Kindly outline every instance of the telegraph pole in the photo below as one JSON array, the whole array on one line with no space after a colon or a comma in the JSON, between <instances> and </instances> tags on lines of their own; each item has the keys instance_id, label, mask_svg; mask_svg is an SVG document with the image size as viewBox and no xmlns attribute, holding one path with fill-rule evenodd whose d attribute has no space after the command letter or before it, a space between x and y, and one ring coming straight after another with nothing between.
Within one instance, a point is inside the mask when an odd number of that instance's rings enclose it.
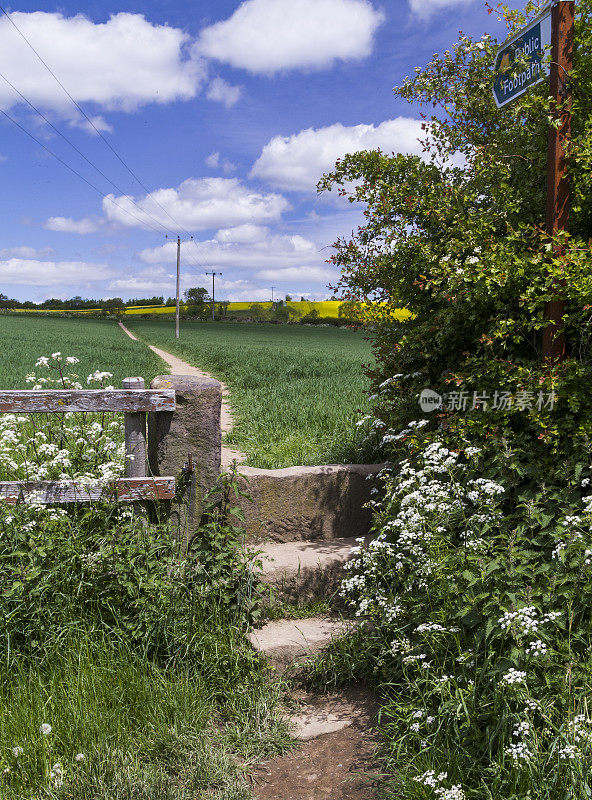
<instances>
[{"instance_id":1,"label":"telegraph pole","mask_svg":"<svg viewBox=\"0 0 592 800\"><path fill-rule=\"evenodd\" d=\"M175 326L175 337L179 338L180 303L180 263L181 241L180 236L177 236L177 250L176 273L176 303ZM164 237L168 239L168 235ZM193 239L193 235L189 238Z\"/></svg>"},{"instance_id":2,"label":"telegraph pole","mask_svg":"<svg viewBox=\"0 0 592 800\"><path fill-rule=\"evenodd\" d=\"M272 307L274 307L274 289L277 287L273 286L271 288L271 299Z\"/></svg>"},{"instance_id":3,"label":"telegraph pole","mask_svg":"<svg viewBox=\"0 0 592 800\"><path fill-rule=\"evenodd\" d=\"M220 272L206 272L205 275L212 275L212 320L215 321L215 276L217 275L221 276L223 274Z\"/></svg>"},{"instance_id":4,"label":"telegraph pole","mask_svg":"<svg viewBox=\"0 0 592 800\"><path fill-rule=\"evenodd\" d=\"M548 134L548 162L547 185L546 230L549 236L568 230L569 216L570 183L567 162L566 151L571 135L572 92L569 82L569 74L573 65L575 1L571 0L559 0L552 9L552 31L550 77L550 94L556 105L555 118L559 123L558 127L550 126ZM565 355L565 337L563 322L565 302L562 296L546 303L544 317L550 324L543 329L543 357L550 361L561 361ZM555 245L554 252L555 257L561 257L565 251L563 245Z\"/></svg>"},{"instance_id":5,"label":"telegraph pole","mask_svg":"<svg viewBox=\"0 0 592 800\"><path fill-rule=\"evenodd\" d=\"M176 306L175 329L175 336L178 340L179 336L180 303L180 254L181 244L180 235L177 238L177 260L176 283Z\"/></svg>"}]
</instances>

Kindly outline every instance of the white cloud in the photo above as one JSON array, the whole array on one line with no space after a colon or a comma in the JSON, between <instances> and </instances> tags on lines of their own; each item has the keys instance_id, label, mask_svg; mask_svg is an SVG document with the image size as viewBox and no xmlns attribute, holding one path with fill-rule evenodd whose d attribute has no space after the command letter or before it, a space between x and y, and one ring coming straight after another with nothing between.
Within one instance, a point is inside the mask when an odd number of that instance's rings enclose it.
<instances>
[{"instance_id":1,"label":"white cloud","mask_svg":"<svg viewBox=\"0 0 592 800\"><path fill-rule=\"evenodd\" d=\"M243 225L218 231L213 239L197 242L183 242L181 250L181 274L185 287L198 285L211 286L211 279L205 277L205 271L221 271L223 276L216 280L216 286L230 299L269 300L269 283L287 284L284 290L303 293L313 284L324 287L339 278L338 270L326 264L326 254L313 242L297 234L275 234L261 226ZM160 247L143 250L138 257L148 266L141 274L142 283L135 286L135 292L174 293L176 243L170 242ZM123 283L115 283L113 287L128 291L129 281L124 279Z\"/></svg>"},{"instance_id":2,"label":"white cloud","mask_svg":"<svg viewBox=\"0 0 592 800\"><path fill-rule=\"evenodd\" d=\"M187 52L190 37L180 29L164 25L153 25L140 14L120 13L112 15L106 23L96 23L81 14L72 17L38 11L33 13L13 12L10 16L79 103L95 102L107 110L133 111L146 103L165 104L179 99L186 100L194 97L205 80L206 70L203 61ZM0 21L0 69L34 104L55 110L74 119L78 117L66 95L5 16ZM5 83L0 88L0 107L7 109L21 101Z\"/></svg>"},{"instance_id":3,"label":"white cloud","mask_svg":"<svg viewBox=\"0 0 592 800\"><path fill-rule=\"evenodd\" d=\"M47 230L51 230L57 232L75 233L83 235L96 232L102 225L102 221L89 218L85 218L78 220L60 216L48 218L43 225Z\"/></svg>"},{"instance_id":4,"label":"white cloud","mask_svg":"<svg viewBox=\"0 0 592 800\"><path fill-rule=\"evenodd\" d=\"M283 212L290 208L290 204L283 196L273 193L262 194L249 189L236 178L213 178L187 179L177 188L160 189L134 201L128 195L116 198L111 194L103 198L103 210L108 220L127 227L149 227L155 225L155 219L165 228L171 230L202 230L240 225L246 223L259 223L279 220ZM177 229L172 219L178 223Z\"/></svg>"},{"instance_id":5,"label":"white cloud","mask_svg":"<svg viewBox=\"0 0 592 800\"><path fill-rule=\"evenodd\" d=\"M12 258L5 260L0 260L0 284L7 285L37 286L42 287L67 285L75 287L104 280L113 276L114 270L107 265L76 261L70 262L43 261L35 259Z\"/></svg>"},{"instance_id":6,"label":"white cloud","mask_svg":"<svg viewBox=\"0 0 592 800\"><path fill-rule=\"evenodd\" d=\"M422 19L427 19L434 13L445 8L457 5L469 5L473 0L409 0L409 5L412 12L418 17Z\"/></svg>"},{"instance_id":7,"label":"white cloud","mask_svg":"<svg viewBox=\"0 0 592 800\"><path fill-rule=\"evenodd\" d=\"M126 297L154 295L174 296L176 287L176 277L174 272L162 267L151 267L141 271L134 276L111 281L108 287L110 292ZM252 281L240 278L233 281L219 276L216 281L216 297L222 299L251 300L259 300L268 299L269 289L261 289ZM203 273L193 273L181 272L181 291L197 286L203 286L209 289L212 279Z\"/></svg>"},{"instance_id":8,"label":"white cloud","mask_svg":"<svg viewBox=\"0 0 592 800\"><path fill-rule=\"evenodd\" d=\"M214 237L216 241L222 244L233 243L251 243L263 241L267 238L268 234L267 228L250 224L246 224L232 228L220 229Z\"/></svg>"},{"instance_id":9,"label":"white cloud","mask_svg":"<svg viewBox=\"0 0 592 800\"><path fill-rule=\"evenodd\" d=\"M239 99L242 93L242 87L230 84L220 77L216 77L210 82L206 95L208 99L215 101L222 102L227 108L233 106Z\"/></svg>"},{"instance_id":10,"label":"white cloud","mask_svg":"<svg viewBox=\"0 0 592 800\"><path fill-rule=\"evenodd\" d=\"M69 121L70 127L77 127L85 131L91 135L97 136L101 133L113 133L113 128L102 116L98 115L87 119L81 115L78 117Z\"/></svg>"},{"instance_id":11,"label":"white cloud","mask_svg":"<svg viewBox=\"0 0 592 800\"><path fill-rule=\"evenodd\" d=\"M212 152L204 161L205 165L212 169L221 169L226 174L236 171L236 165L226 158L221 159L219 152Z\"/></svg>"},{"instance_id":12,"label":"white cloud","mask_svg":"<svg viewBox=\"0 0 592 800\"><path fill-rule=\"evenodd\" d=\"M374 33L384 18L383 13L375 9L368 0L247 0L241 4L230 18L207 27L201 33L195 49L204 55L256 73L269 73L296 68L319 69L331 66L336 59L358 59L368 56L372 52Z\"/></svg>"},{"instance_id":13,"label":"white cloud","mask_svg":"<svg viewBox=\"0 0 592 800\"><path fill-rule=\"evenodd\" d=\"M51 255L55 252L51 247L46 247L39 250L29 246L18 246L16 247L6 248L0 249L0 259L15 258L29 259Z\"/></svg>"},{"instance_id":14,"label":"white cloud","mask_svg":"<svg viewBox=\"0 0 592 800\"><path fill-rule=\"evenodd\" d=\"M380 148L388 153L392 151L421 155L421 148L418 139L422 134L420 121L411 118L399 117L374 126L362 124L348 127L339 123L320 129L309 128L287 137L275 136L266 144L251 171L251 177L259 177L275 187L287 190L312 191L323 173L333 168L337 159L347 154L361 150Z\"/></svg>"},{"instance_id":15,"label":"white cloud","mask_svg":"<svg viewBox=\"0 0 592 800\"><path fill-rule=\"evenodd\" d=\"M272 234L267 229L254 226L240 226L231 230L219 231L214 239L197 242L186 242L182 244L181 259L186 268L195 269L204 269L219 268L254 273L266 268L280 269L324 266L326 256L315 243L299 235L279 234ZM143 262L151 265L174 264L176 259L176 242L170 242L160 247L146 249L140 252L139 257Z\"/></svg>"}]
</instances>

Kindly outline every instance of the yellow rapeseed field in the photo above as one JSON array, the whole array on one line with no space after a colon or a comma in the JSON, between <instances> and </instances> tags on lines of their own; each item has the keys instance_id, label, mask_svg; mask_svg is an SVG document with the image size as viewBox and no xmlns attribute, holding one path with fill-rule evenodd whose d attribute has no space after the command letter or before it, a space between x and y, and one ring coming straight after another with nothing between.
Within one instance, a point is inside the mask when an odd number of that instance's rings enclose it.
<instances>
[{"instance_id":1,"label":"yellow rapeseed field","mask_svg":"<svg viewBox=\"0 0 592 800\"><path fill-rule=\"evenodd\" d=\"M299 311L303 317L314 308L318 313L319 317L332 318L337 318L341 301L328 300L330 301L288 301L287 305ZM123 311L124 315L163 314L175 314L175 306L161 306L128 306ZM228 305L228 311L247 311L255 303L266 308L272 308L272 302L230 302ZM395 309L390 312L392 317L400 321L407 319L411 314L405 309ZM376 315L380 315L380 306L367 306L369 318ZM47 313L59 313L63 309L42 309ZM97 312L102 309L83 309L79 313ZM36 310L34 309L14 309L12 310L24 313ZM187 305L181 304L179 310L183 311L187 310Z\"/></svg>"}]
</instances>

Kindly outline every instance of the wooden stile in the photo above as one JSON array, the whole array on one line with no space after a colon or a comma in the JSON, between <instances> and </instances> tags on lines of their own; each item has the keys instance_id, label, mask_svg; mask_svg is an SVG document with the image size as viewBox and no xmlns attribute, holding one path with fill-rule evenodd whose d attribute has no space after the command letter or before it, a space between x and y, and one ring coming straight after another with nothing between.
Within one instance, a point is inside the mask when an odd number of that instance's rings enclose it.
<instances>
[{"instance_id":1,"label":"wooden stile","mask_svg":"<svg viewBox=\"0 0 592 800\"><path fill-rule=\"evenodd\" d=\"M139 389L105 390L98 390L0 391L0 413L27 413L104 412L140 413L166 411L174 411L176 406L174 390L164 389L153 390Z\"/></svg>"},{"instance_id":2,"label":"wooden stile","mask_svg":"<svg viewBox=\"0 0 592 800\"><path fill-rule=\"evenodd\" d=\"M106 485L97 483L88 486L78 481L14 481L0 482L0 500L12 504L37 502L44 505L64 503L84 503L93 501L115 499L120 502L135 502L145 500L172 500L175 493L175 477L161 477L155 478L145 477L143 478L123 478Z\"/></svg>"},{"instance_id":3,"label":"wooden stile","mask_svg":"<svg viewBox=\"0 0 592 800\"><path fill-rule=\"evenodd\" d=\"M127 412L124 416L125 444L125 477L136 478L146 476L146 461L147 457L146 440L146 416L145 412L133 413ZM123 379L123 389L131 389L144 390L144 379L140 377Z\"/></svg>"},{"instance_id":4,"label":"wooden stile","mask_svg":"<svg viewBox=\"0 0 592 800\"><path fill-rule=\"evenodd\" d=\"M132 459L126 459L125 471L126 477L105 484L98 481L89 484L74 480L54 481L0 481L0 500L10 504L27 503L53 504L70 503L84 503L102 500L136 503L140 501L171 500L175 497L176 482L174 477L146 477L146 412L172 412L176 409L175 391L171 389L145 390L143 378L125 378L122 390L101 389L97 390L0 391L0 413L124 412L124 418L126 455L133 455Z\"/></svg>"}]
</instances>

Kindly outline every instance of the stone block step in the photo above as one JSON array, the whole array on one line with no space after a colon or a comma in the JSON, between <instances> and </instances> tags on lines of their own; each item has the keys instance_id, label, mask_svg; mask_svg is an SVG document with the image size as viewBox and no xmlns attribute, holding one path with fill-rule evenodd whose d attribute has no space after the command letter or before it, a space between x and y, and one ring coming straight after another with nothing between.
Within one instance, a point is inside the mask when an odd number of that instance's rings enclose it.
<instances>
[{"instance_id":1,"label":"stone block step","mask_svg":"<svg viewBox=\"0 0 592 800\"><path fill-rule=\"evenodd\" d=\"M290 602L305 602L321 597L327 597L336 592L344 575L343 566L350 557L350 549L357 545L355 537L309 542L299 541L278 544L269 544L256 548L261 552L263 565L260 575L264 583L271 587L273 597Z\"/></svg>"},{"instance_id":2,"label":"stone block step","mask_svg":"<svg viewBox=\"0 0 592 800\"><path fill-rule=\"evenodd\" d=\"M249 639L254 649L267 657L272 665L278 669L283 670L298 660L318 654L325 647L336 637L342 635L355 626L355 622L329 617L315 617L299 620L287 620L271 621L260 629L252 631L249 635Z\"/></svg>"}]
</instances>

